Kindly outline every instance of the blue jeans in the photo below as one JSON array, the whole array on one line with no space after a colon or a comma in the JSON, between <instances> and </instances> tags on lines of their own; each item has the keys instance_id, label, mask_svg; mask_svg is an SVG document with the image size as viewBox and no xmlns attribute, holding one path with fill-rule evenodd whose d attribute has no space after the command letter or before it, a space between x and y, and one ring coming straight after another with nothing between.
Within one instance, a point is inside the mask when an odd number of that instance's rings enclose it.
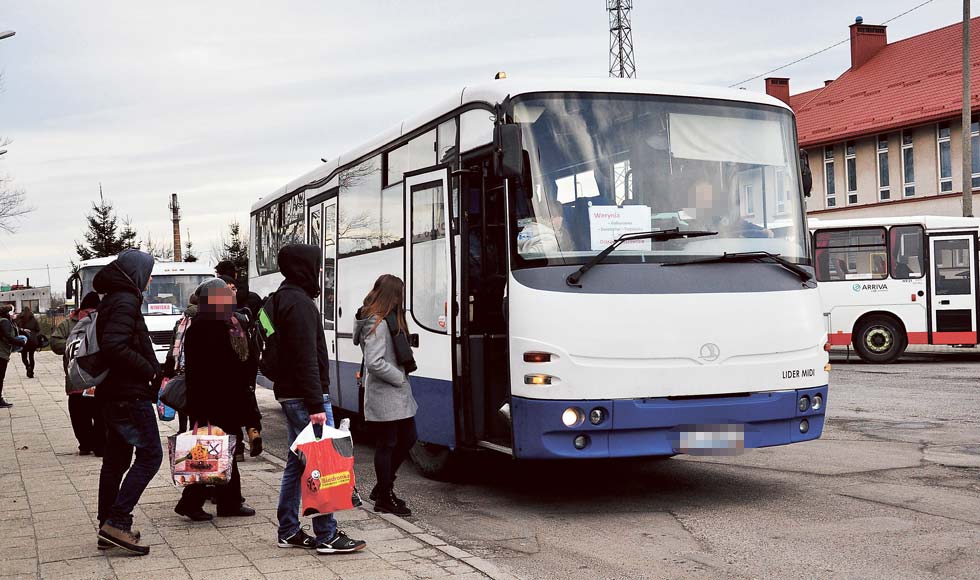
<instances>
[{"instance_id":1,"label":"blue jeans","mask_svg":"<svg viewBox=\"0 0 980 580\"><path fill-rule=\"evenodd\" d=\"M122 530L130 530L133 522L132 512L144 491L161 466L163 454L154 406L148 401L103 401L101 405L106 429L106 437L103 461L100 475L98 501L98 517L100 524L105 523ZM134 448L136 459L133 463Z\"/></svg>"},{"instance_id":2,"label":"blue jeans","mask_svg":"<svg viewBox=\"0 0 980 580\"><path fill-rule=\"evenodd\" d=\"M287 539L300 531L299 513L301 502L301 488L304 465L295 453L287 451L286 465L283 473L277 511L279 524L278 535L280 539ZM310 422L310 417L302 400L280 402L287 420L288 445L291 446L300 433ZM333 514L323 514L312 517L314 533L317 543L328 541L336 534L337 525ZM328 425L333 426L333 416L329 395L324 394L323 398Z\"/></svg>"}]
</instances>

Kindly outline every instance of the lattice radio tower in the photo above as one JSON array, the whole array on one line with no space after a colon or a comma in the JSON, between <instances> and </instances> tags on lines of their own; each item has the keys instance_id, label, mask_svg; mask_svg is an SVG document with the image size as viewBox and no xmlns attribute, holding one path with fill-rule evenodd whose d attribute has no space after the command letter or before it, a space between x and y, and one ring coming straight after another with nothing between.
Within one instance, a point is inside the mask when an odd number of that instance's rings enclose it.
<instances>
[{"instance_id":1,"label":"lattice radio tower","mask_svg":"<svg viewBox=\"0 0 980 580\"><path fill-rule=\"evenodd\" d=\"M632 0L607 0L607 10L609 14L610 41L609 48L609 77L635 78L635 68L630 19L630 13L632 6Z\"/></svg>"}]
</instances>

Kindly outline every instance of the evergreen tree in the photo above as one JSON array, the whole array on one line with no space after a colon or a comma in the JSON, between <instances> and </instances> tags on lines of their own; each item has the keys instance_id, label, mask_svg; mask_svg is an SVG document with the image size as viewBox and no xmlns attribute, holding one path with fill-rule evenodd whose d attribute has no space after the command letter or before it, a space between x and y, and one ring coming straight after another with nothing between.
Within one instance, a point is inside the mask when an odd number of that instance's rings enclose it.
<instances>
[{"instance_id":1,"label":"evergreen tree","mask_svg":"<svg viewBox=\"0 0 980 580\"><path fill-rule=\"evenodd\" d=\"M119 221L111 201L105 200L100 187L100 199L98 203L93 202L91 212L86 215L88 231L84 234L85 244L76 241L76 252L81 260L103 257L111 257L128 248L139 248L140 245L136 239L137 235L128 218L123 223L123 230L119 231Z\"/></svg>"},{"instance_id":2,"label":"evergreen tree","mask_svg":"<svg viewBox=\"0 0 980 580\"><path fill-rule=\"evenodd\" d=\"M187 235L187 240L183 257L183 261L188 262L195 262L199 260L198 256L194 252L193 248L193 244L189 236L189 231Z\"/></svg>"},{"instance_id":3,"label":"evergreen tree","mask_svg":"<svg viewBox=\"0 0 980 580\"><path fill-rule=\"evenodd\" d=\"M229 224L229 229L227 237L222 240L220 259L221 261L228 260L234 263L236 271L236 278L242 280L246 279L248 275L248 238L241 233L240 224L236 221Z\"/></svg>"}]
</instances>

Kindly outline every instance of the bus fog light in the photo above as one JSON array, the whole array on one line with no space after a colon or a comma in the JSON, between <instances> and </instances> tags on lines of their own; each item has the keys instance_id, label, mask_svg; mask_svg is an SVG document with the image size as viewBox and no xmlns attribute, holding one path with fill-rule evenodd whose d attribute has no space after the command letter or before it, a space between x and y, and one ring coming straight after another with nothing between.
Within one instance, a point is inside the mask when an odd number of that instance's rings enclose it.
<instances>
[{"instance_id":1,"label":"bus fog light","mask_svg":"<svg viewBox=\"0 0 980 580\"><path fill-rule=\"evenodd\" d=\"M812 409L816 411L821 409L822 405L822 396L819 394L815 394L812 400Z\"/></svg>"},{"instance_id":2,"label":"bus fog light","mask_svg":"<svg viewBox=\"0 0 980 580\"><path fill-rule=\"evenodd\" d=\"M536 374L530 374L525 376L525 384L532 385L548 385L552 384L552 377L548 375Z\"/></svg>"},{"instance_id":3,"label":"bus fog light","mask_svg":"<svg viewBox=\"0 0 980 580\"><path fill-rule=\"evenodd\" d=\"M598 425L604 421L606 414L604 409L600 408L595 408L590 411L589 418L590 423L594 425Z\"/></svg>"},{"instance_id":4,"label":"bus fog light","mask_svg":"<svg viewBox=\"0 0 980 580\"><path fill-rule=\"evenodd\" d=\"M585 449L589 443L589 437L586 435L579 435L574 438L573 443L574 447L579 450Z\"/></svg>"},{"instance_id":5,"label":"bus fog light","mask_svg":"<svg viewBox=\"0 0 980 580\"><path fill-rule=\"evenodd\" d=\"M810 398L806 395L804 395L799 398L798 405L798 410L801 412L806 412L810 407Z\"/></svg>"},{"instance_id":6,"label":"bus fog light","mask_svg":"<svg viewBox=\"0 0 980 580\"><path fill-rule=\"evenodd\" d=\"M584 416L582 411L576 408L570 408L565 409L562 415L562 422L567 427L574 427L580 425L584 422Z\"/></svg>"},{"instance_id":7,"label":"bus fog light","mask_svg":"<svg viewBox=\"0 0 980 580\"><path fill-rule=\"evenodd\" d=\"M802 419L799 426L799 429L802 434L806 434L809 430L809 423L807 419Z\"/></svg>"}]
</instances>

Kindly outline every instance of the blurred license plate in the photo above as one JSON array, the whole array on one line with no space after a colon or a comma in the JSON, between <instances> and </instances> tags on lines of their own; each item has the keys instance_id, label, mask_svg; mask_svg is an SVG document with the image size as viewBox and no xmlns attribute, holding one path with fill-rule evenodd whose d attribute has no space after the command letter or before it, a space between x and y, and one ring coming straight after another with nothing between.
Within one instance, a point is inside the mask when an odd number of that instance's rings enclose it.
<instances>
[{"instance_id":1,"label":"blurred license plate","mask_svg":"<svg viewBox=\"0 0 980 580\"><path fill-rule=\"evenodd\" d=\"M717 424L715 425L694 425L686 427L678 433L677 452L699 455L732 454L744 450L744 426L740 424Z\"/></svg>"}]
</instances>

